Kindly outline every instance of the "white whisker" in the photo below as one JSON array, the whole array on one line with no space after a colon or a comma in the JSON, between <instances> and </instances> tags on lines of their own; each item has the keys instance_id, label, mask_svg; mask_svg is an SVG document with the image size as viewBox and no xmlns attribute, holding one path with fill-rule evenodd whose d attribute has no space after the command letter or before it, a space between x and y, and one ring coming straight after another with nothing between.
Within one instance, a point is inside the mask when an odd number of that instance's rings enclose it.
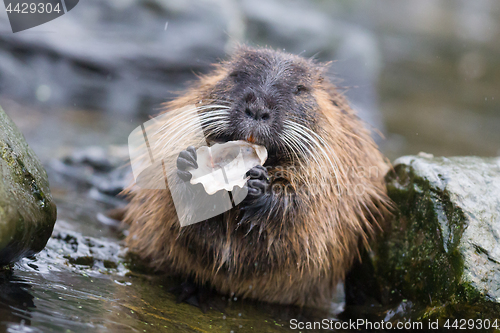
<instances>
[{"instance_id":1,"label":"white whisker","mask_svg":"<svg viewBox=\"0 0 500 333\"><path fill-rule=\"evenodd\" d=\"M285 126L285 131L289 133L289 139L295 147L299 150L300 150L301 156L314 159L315 163L320 163L317 159L315 154L307 147L311 145L312 145L310 141L307 137L305 137L298 131L294 129L287 126ZM302 141L298 140L302 138Z\"/></svg>"},{"instance_id":2,"label":"white whisker","mask_svg":"<svg viewBox=\"0 0 500 333\"><path fill-rule=\"evenodd\" d=\"M310 129L305 126L293 121L289 120L285 120L285 126L292 130L295 130L295 133L306 139L311 143L315 145L321 151L321 155L331 166L335 176L338 181L342 181L339 177L338 171L340 171L337 161L337 157L335 153L324 139L316 133ZM333 155L333 162L323 147L328 148Z\"/></svg>"},{"instance_id":3,"label":"white whisker","mask_svg":"<svg viewBox=\"0 0 500 333\"><path fill-rule=\"evenodd\" d=\"M184 110L179 116L175 116L169 120L169 122L162 125L155 133L160 135L159 139L155 144L155 149L161 144L163 144L163 150L167 148L170 143L174 140L178 141L188 135L198 130L198 125L206 129L209 125L212 127L216 125L218 126L226 124L223 122L228 120L228 110L230 107L222 105L208 105ZM209 110L200 114L199 111ZM175 126L171 126L174 122Z\"/></svg>"}]
</instances>

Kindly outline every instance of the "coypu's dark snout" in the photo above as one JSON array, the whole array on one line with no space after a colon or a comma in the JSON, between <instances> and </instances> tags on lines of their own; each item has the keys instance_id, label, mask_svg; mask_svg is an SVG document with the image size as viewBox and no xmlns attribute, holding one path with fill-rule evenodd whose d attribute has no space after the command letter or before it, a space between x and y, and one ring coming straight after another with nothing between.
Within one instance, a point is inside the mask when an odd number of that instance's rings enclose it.
<instances>
[{"instance_id":1,"label":"coypu's dark snout","mask_svg":"<svg viewBox=\"0 0 500 333\"><path fill-rule=\"evenodd\" d=\"M253 120L261 122L271 122L271 111L265 100L266 100L262 93L258 96L254 90L248 90L244 96L244 112L245 116Z\"/></svg>"},{"instance_id":2,"label":"coypu's dark snout","mask_svg":"<svg viewBox=\"0 0 500 333\"><path fill-rule=\"evenodd\" d=\"M232 126L234 126L233 130L235 134L233 139L246 140L250 142L266 146L270 150L272 142L276 142L277 127L277 122L279 122L279 111L272 99L272 94L254 85L252 85L244 90L239 101L234 105L233 121Z\"/></svg>"}]
</instances>

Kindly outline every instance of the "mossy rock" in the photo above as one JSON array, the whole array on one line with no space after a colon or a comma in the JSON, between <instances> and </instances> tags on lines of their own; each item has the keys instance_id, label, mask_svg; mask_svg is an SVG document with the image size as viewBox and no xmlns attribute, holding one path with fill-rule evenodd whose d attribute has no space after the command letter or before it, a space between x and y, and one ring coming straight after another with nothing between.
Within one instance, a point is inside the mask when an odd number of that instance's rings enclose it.
<instances>
[{"instance_id":1,"label":"mossy rock","mask_svg":"<svg viewBox=\"0 0 500 333\"><path fill-rule=\"evenodd\" d=\"M386 176L388 192L398 209L391 224L384 233L381 240L374 246L375 254L373 261L378 279L387 295L398 295L424 309L418 314L420 318L438 318L458 316L470 318L490 318L500 315L500 159L471 157L436 158L423 154L399 158L394 164L394 170Z\"/></svg>"},{"instance_id":2,"label":"mossy rock","mask_svg":"<svg viewBox=\"0 0 500 333\"><path fill-rule=\"evenodd\" d=\"M12 121L0 107L0 266L14 262L23 257L30 256L42 250L46 244L52 232L56 218L56 208L51 196L46 172L35 154L28 146L23 136Z\"/></svg>"}]
</instances>

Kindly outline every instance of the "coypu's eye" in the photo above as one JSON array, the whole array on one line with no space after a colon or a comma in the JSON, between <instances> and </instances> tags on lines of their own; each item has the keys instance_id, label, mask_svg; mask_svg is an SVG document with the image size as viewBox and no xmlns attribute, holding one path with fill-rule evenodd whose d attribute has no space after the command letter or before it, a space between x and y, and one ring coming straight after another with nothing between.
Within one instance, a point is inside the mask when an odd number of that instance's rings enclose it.
<instances>
[{"instance_id":1,"label":"coypu's eye","mask_svg":"<svg viewBox=\"0 0 500 333\"><path fill-rule=\"evenodd\" d=\"M306 86L302 85L297 85L296 89L295 87L294 93L295 95L299 95L303 93L308 91L308 88Z\"/></svg>"}]
</instances>

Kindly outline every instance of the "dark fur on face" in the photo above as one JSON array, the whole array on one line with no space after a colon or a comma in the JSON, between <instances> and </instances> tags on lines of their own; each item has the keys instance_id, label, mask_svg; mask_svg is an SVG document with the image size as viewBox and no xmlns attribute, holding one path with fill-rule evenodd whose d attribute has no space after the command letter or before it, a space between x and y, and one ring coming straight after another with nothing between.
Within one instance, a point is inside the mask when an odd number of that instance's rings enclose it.
<instances>
[{"instance_id":1,"label":"dark fur on face","mask_svg":"<svg viewBox=\"0 0 500 333\"><path fill-rule=\"evenodd\" d=\"M267 147L270 157L270 161L276 163L289 156L286 146L279 136L283 133L284 121L288 119L298 122L313 130L317 128L317 123L321 118L317 112L318 106L314 97L311 93L313 86L321 83L324 79L323 74L325 67L309 60L285 53L280 53L266 49L256 49L242 48L234 55L231 61L222 64L223 70L228 74L214 86L208 97L214 103L230 106L228 126L218 131L217 135L208 135L209 139L216 141L246 140Z\"/></svg>"}]
</instances>

